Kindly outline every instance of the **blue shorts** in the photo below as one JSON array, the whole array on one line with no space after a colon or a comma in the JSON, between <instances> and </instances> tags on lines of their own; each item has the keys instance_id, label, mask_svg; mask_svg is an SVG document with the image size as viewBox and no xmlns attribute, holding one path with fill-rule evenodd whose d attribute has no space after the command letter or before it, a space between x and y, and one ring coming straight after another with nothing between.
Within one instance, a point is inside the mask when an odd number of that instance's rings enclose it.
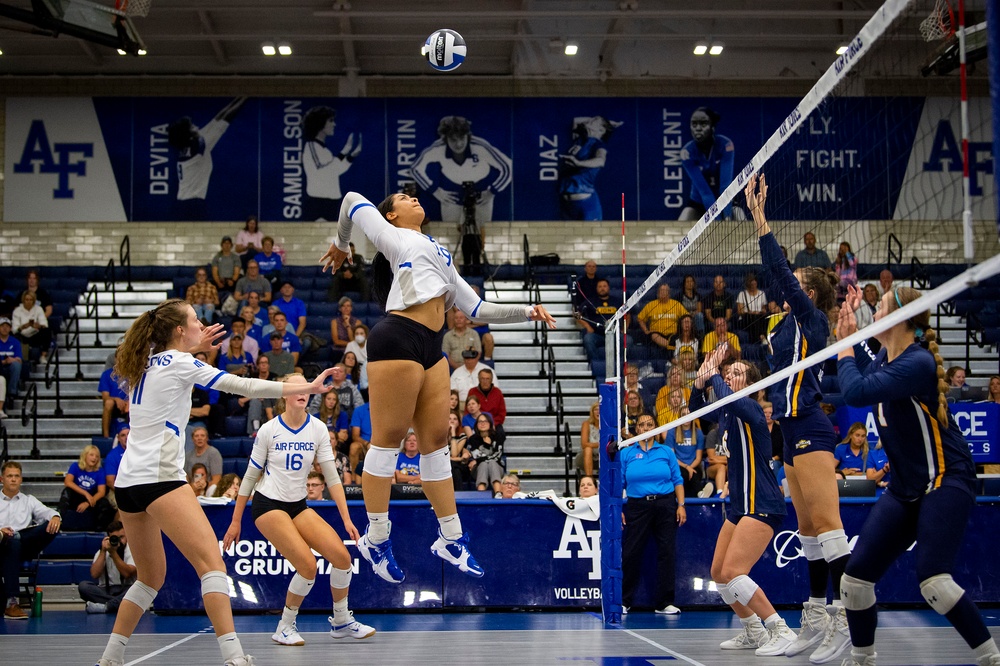
<instances>
[{"instance_id":1,"label":"blue shorts","mask_svg":"<svg viewBox=\"0 0 1000 666\"><path fill-rule=\"evenodd\" d=\"M726 520L736 526L741 518L746 517L754 519L764 523L771 527L775 533L779 531L784 523L787 514L744 513L746 514L740 514L735 512L727 504L726 513Z\"/></svg>"},{"instance_id":2,"label":"blue shorts","mask_svg":"<svg viewBox=\"0 0 1000 666\"><path fill-rule=\"evenodd\" d=\"M838 442L831 423L826 414L817 407L798 417L785 417L780 420L781 431L784 438L783 457L783 463L794 467L794 457L816 451L828 451L832 454Z\"/></svg>"}]
</instances>

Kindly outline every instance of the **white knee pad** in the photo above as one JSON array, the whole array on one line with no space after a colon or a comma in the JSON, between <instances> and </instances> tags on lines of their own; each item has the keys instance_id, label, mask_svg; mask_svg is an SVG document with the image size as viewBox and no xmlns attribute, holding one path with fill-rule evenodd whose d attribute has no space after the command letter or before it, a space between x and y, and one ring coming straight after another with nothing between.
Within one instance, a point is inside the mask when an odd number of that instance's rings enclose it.
<instances>
[{"instance_id":1,"label":"white knee pad","mask_svg":"<svg viewBox=\"0 0 1000 666\"><path fill-rule=\"evenodd\" d=\"M293 594L305 597L309 594L315 583L315 579L307 579L296 572L293 576L287 590Z\"/></svg>"},{"instance_id":2,"label":"white knee pad","mask_svg":"<svg viewBox=\"0 0 1000 666\"><path fill-rule=\"evenodd\" d=\"M831 562L842 557L850 555L850 548L844 529L838 529L829 531L822 534L818 535L817 539L822 552L822 556L827 562Z\"/></svg>"},{"instance_id":3,"label":"white knee pad","mask_svg":"<svg viewBox=\"0 0 1000 666\"><path fill-rule=\"evenodd\" d=\"M335 568L331 568L330 573L330 584L331 588L339 590L349 588L353 574L352 568L349 567L343 570Z\"/></svg>"},{"instance_id":4,"label":"white knee pad","mask_svg":"<svg viewBox=\"0 0 1000 666\"><path fill-rule=\"evenodd\" d=\"M717 584L718 591L724 603L728 605L736 604L736 596L732 592L727 584Z\"/></svg>"},{"instance_id":5,"label":"white knee pad","mask_svg":"<svg viewBox=\"0 0 1000 666\"><path fill-rule=\"evenodd\" d=\"M152 605L158 591L152 588L141 581L136 581L126 592L123 599L130 601L144 611L148 610Z\"/></svg>"},{"instance_id":6,"label":"white knee pad","mask_svg":"<svg viewBox=\"0 0 1000 666\"><path fill-rule=\"evenodd\" d=\"M964 589L955 582L950 574L940 574L931 577L921 582L920 587L921 593L932 609L942 615L947 614L964 595Z\"/></svg>"},{"instance_id":7,"label":"white knee pad","mask_svg":"<svg viewBox=\"0 0 1000 666\"><path fill-rule=\"evenodd\" d=\"M841 599L846 610L857 611L865 610L875 605L876 601L875 586L873 582L866 581L844 574L841 580L840 587Z\"/></svg>"},{"instance_id":8,"label":"white knee pad","mask_svg":"<svg viewBox=\"0 0 1000 666\"><path fill-rule=\"evenodd\" d=\"M209 571L201 577L201 592L203 597L209 593L217 593L229 595L230 591L229 580L224 571Z\"/></svg>"},{"instance_id":9,"label":"white knee pad","mask_svg":"<svg viewBox=\"0 0 1000 666\"><path fill-rule=\"evenodd\" d=\"M823 551L819 544L817 537L811 536L800 536L800 540L802 545L802 550L804 555L808 561L815 561L823 559Z\"/></svg>"},{"instance_id":10,"label":"white knee pad","mask_svg":"<svg viewBox=\"0 0 1000 666\"><path fill-rule=\"evenodd\" d=\"M421 481L442 481L452 479L452 474L450 456L450 452L448 447L444 447L426 455L421 455L419 463Z\"/></svg>"},{"instance_id":11,"label":"white knee pad","mask_svg":"<svg viewBox=\"0 0 1000 666\"><path fill-rule=\"evenodd\" d=\"M372 446L369 450L364 459L363 471L375 477L388 478L394 477L398 457L399 453L398 449L391 449Z\"/></svg>"},{"instance_id":12,"label":"white knee pad","mask_svg":"<svg viewBox=\"0 0 1000 666\"><path fill-rule=\"evenodd\" d=\"M730 592L737 602L747 606L753 595L759 588L758 584L753 581L748 575L740 575L731 580L728 584Z\"/></svg>"}]
</instances>

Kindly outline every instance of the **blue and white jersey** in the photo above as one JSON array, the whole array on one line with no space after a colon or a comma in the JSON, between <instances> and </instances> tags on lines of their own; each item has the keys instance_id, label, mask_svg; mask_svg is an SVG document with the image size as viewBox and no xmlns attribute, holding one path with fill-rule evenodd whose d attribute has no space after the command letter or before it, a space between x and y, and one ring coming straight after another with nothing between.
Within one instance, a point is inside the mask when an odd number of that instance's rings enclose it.
<instances>
[{"instance_id":1,"label":"blue and white jersey","mask_svg":"<svg viewBox=\"0 0 1000 666\"><path fill-rule=\"evenodd\" d=\"M564 164L562 171L562 176L560 185L561 194L596 193L596 179L602 167L577 167ZM600 150L605 150L605 143L600 139L588 136L576 138L568 151L568 155L572 155L577 159L583 161L593 159Z\"/></svg>"},{"instance_id":2,"label":"blue and white jersey","mask_svg":"<svg viewBox=\"0 0 1000 666\"><path fill-rule=\"evenodd\" d=\"M285 502L296 502L306 498L306 481L315 461L320 463L336 461L326 424L307 413L305 422L297 429L291 429L280 415L261 426L255 440L250 458L250 464L261 470L262 474L255 487L256 491L273 500ZM327 485L341 483L339 476L333 479L327 478Z\"/></svg>"},{"instance_id":3,"label":"blue and white jersey","mask_svg":"<svg viewBox=\"0 0 1000 666\"><path fill-rule=\"evenodd\" d=\"M412 176L422 190L432 192L439 188L458 194L462 191L462 183L468 181L477 183L477 190L489 189L494 193L498 193L510 185L512 178L512 162L510 158L483 139L476 136L470 136L466 150L461 155L453 153L443 139L438 139L421 153L411 168Z\"/></svg>"},{"instance_id":4,"label":"blue and white jersey","mask_svg":"<svg viewBox=\"0 0 1000 666\"><path fill-rule=\"evenodd\" d=\"M125 451L115 483L116 488L170 481L186 481L185 466L185 432L192 405L192 389L196 384L211 389L226 373L195 358L191 354L176 350L167 350L150 356L147 367L138 384L131 391L129 420L130 430Z\"/></svg>"},{"instance_id":5,"label":"blue and white jersey","mask_svg":"<svg viewBox=\"0 0 1000 666\"><path fill-rule=\"evenodd\" d=\"M340 183L340 176L351 167L351 161L345 157L334 155L322 142L315 140L305 142L302 154L302 163L306 178L306 192L310 197L335 200L342 198Z\"/></svg>"},{"instance_id":6,"label":"blue and white jersey","mask_svg":"<svg viewBox=\"0 0 1000 666\"><path fill-rule=\"evenodd\" d=\"M211 152L230 124L223 120L212 120L198 130L200 137L197 147L185 149L177 157L178 178L177 200L205 199L213 167Z\"/></svg>"}]
</instances>

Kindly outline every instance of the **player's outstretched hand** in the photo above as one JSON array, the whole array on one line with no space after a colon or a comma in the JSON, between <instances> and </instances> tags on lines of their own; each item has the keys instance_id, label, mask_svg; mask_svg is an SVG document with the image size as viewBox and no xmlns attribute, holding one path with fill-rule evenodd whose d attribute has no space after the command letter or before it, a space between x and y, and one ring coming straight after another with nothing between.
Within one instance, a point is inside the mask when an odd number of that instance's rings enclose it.
<instances>
[{"instance_id":1,"label":"player's outstretched hand","mask_svg":"<svg viewBox=\"0 0 1000 666\"><path fill-rule=\"evenodd\" d=\"M332 375L334 368L328 368L321 373L311 382L303 388L308 388L307 394L320 394L328 392L332 388L332 384L325 384L326 380Z\"/></svg>"},{"instance_id":2,"label":"player's outstretched hand","mask_svg":"<svg viewBox=\"0 0 1000 666\"><path fill-rule=\"evenodd\" d=\"M854 312L849 302L845 300L840 309L838 316L836 331L836 337L838 341L843 340L857 331L857 323Z\"/></svg>"},{"instance_id":3,"label":"player's outstretched hand","mask_svg":"<svg viewBox=\"0 0 1000 666\"><path fill-rule=\"evenodd\" d=\"M327 252L321 258L319 263L323 264L322 272L326 272L329 268L335 271L339 269L342 264L346 261L350 264L352 263L349 253L344 251L337 247L335 243L332 242Z\"/></svg>"},{"instance_id":4,"label":"player's outstretched hand","mask_svg":"<svg viewBox=\"0 0 1000 666\"><path fill-rule=\"evenodd\" d=\"M541 321L546 323L550 329L556 329L556 322L552 315L548 312L544 306L539 304L531 307L528 317L532 321Z\"/></svg>"},{"instance_id":5,"label":"player's outstretched hand","mask_svg":"<svg viewBox=\"0 0 1000 666\"><path fill-rule=\"evenodd\" d=\"M187 351L193 355L199 352L204 352L209 353L212 349L217 350L221 347L221 343L217 344L218 339L227 334L222 324L213 324L203 328L199 342L192 348Z\"/></svg>"},{"instance_id":6,"label":"player's outstretched hand","mask_svg":"<svg viewBox=\"0 0 1000 666\"><path fill-rule=\"evenodd\" d=\"M849 304L852 312L857 311L861 305L863 292L855 285L849 284L847 287L847 293L845 297L845 303Z\"/></svg>"}]
</instances>

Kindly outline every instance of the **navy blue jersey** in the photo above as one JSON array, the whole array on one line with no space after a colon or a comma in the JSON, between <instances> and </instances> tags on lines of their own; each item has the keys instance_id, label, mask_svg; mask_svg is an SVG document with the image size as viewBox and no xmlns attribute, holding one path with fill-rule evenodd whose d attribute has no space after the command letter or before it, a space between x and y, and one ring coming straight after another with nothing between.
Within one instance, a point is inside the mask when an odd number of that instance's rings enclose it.
<instances>
[{"instance_id":1,"label":"navy blue jersey","mask_svg":"<svg viewBox=\"0 0 1000 666\"><path fill-rule=\"evenodd\" d=\"M938 406L937 365L931 353L915 343L889 363L884 347L876 356L863 344L855 347L855 358L843 358L838 361L838 375L841 392L847 404L854 406L874 405L880 438L892 472L892 481L887 491L902 500L912 500L940 487L943 483L972 489L975 467L968 445L949 412L948 428L943 428L936 418Z\"/></svg>"},{"instance_id":2,"label":"navy blue jersey","mask_svg":"<svg viewBox=\"0 0 1000 666\"><path fill-rule=\"evenodd\" d=\"M767 360L771 371L776 372L824 349L829 336L829 321L827 315L817 309L798 282L772 233L759 237L763 269L770 272L768 295L777 303L788 303L791 310L773 329L768 336ZM768 399L773 403L773 416L775 420L798 416L821 401L822 395L819 387L820 363L768 388Z\"/></svg>"},{"instance_id":3,"label":"navy blue jersey","mask_svg":"<svg viewBox=\"0 0 1000 666\"><path fill-rule=\"evenodd\" d=\"M708 155L704 154L696 141L690 141L683 147L681 155L683 168L691 180L691 191L689 195L689 202L706 211L716 200L720 194L732 181L734 169L734 144L730 139L717 133L713 138L711 147ZM731 203L724 209L724 214L727 218L732 216Z\"/></svg>"},{"instance_id":4,"label":"navy blue jersey","mask_svg":"<svg viewBox=\"0 0 1000 666\"><path fill-rule=\"evenodd\" d=\"M771 469L771 435L767 427L762 407L753 399L745 397L722 407L719 423L723 447L730 459L727 470L732 511L738 515L755 514L784 515L786 510L783 494ZM717 373L711 380L715 395L720 399L734 393ZM691 398L691 411L707 405L704 391L694 388Z\"/></svg>"}]
</instances>

